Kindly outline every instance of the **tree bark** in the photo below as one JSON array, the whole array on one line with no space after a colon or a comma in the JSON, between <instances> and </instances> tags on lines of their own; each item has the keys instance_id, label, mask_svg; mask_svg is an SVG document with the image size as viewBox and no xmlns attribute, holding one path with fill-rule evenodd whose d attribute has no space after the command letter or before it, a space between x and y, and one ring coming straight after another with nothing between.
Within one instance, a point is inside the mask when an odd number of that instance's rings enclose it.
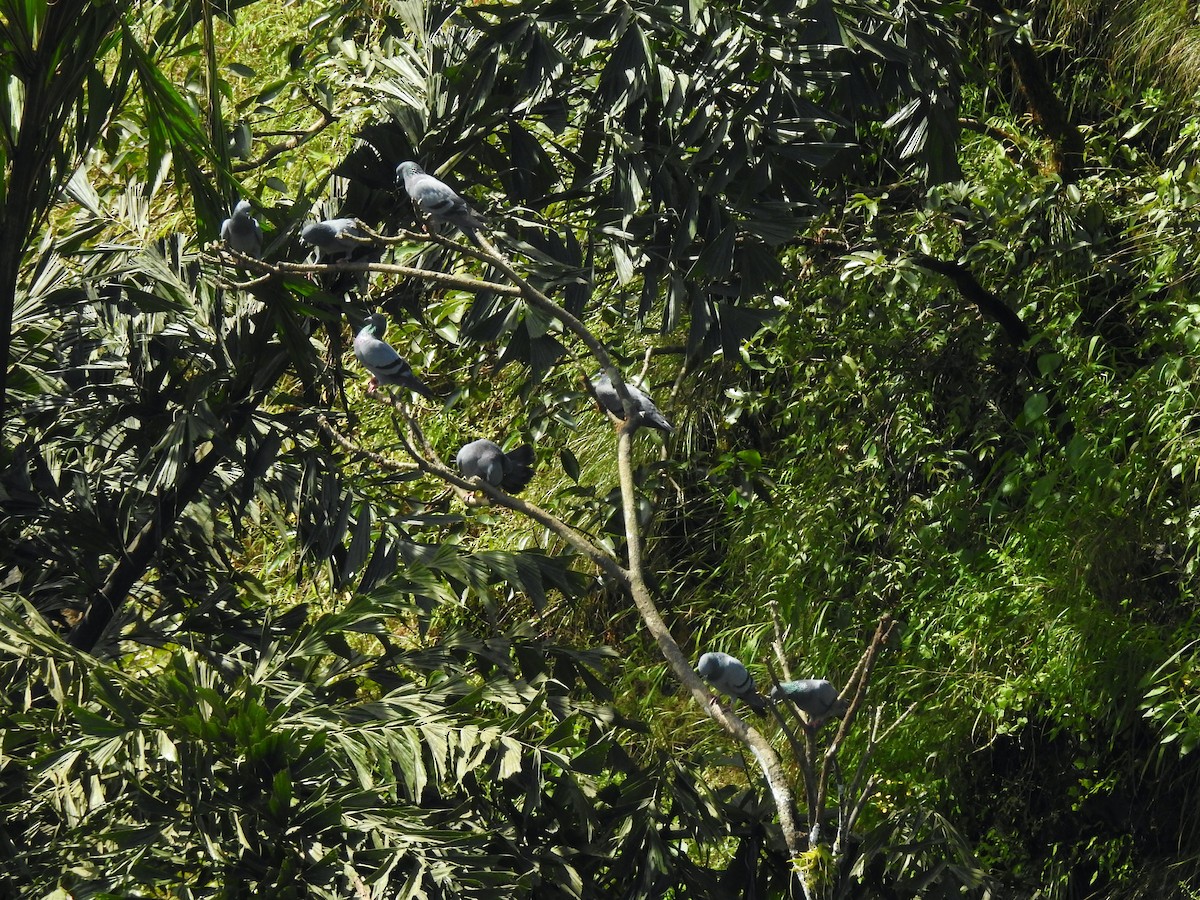
<instances>
[{"instance_id":1,"label":"tree bark","mask_svg":"<svg viewBox=\"0 0 1200 900\"><path fill-rule=\"evenodd\" d=\"M1050 82L1041 59L1030 45L1017 34L1008 40L1006 48L1033 116L1052 144L1054 169L1065 183L1077 181L1083 163L1085 146L1082 133L1072 120L1066 107ZM985 15L992 19L1008 18L1009 14L997 0L979 0L979 7Z\"/></svg>"}]
</instances>

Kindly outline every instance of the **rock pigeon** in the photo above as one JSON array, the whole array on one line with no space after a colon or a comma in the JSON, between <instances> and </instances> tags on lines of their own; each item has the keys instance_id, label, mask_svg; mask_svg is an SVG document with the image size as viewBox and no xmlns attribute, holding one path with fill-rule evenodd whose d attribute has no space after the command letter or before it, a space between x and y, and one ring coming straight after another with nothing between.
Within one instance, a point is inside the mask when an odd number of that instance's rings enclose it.
<instances>
[{"instance_id":1,"label":"rock pigeon","mask_svg":"<svg viewBox=\"0 0 1200 900\"><path fill-rule=\"evenodd\" d=\"M743 664L733 656L720 652L706 652L700 658L697 669L701 677L719 691L735 698L744 700L752 709L761 714L767 711L767 700L757 691L754 679Z\"/></svg>"},{"instance_id":2,"label":"rock pigeon","mask_svg":"<svg viewBox=\"0 0 1200 900\"><path fill-rule=\"evenodd\" d=\"M638 411L638 419L635 426L646 425L669 434L674 430L672 425L663 417L653 402L645 393L626 381L625 385L634 404ZM625 416L623 404L609 376L602 372L593 383L597 398L605 409L623 420Z\"/></svg>"},{"instance_id":3,"label":"rock pigeon","mask_svg":"<svg viewBox=\"0 0 1200 900\"><path fill-rule=\"evenodd\" d=\"M411 367L381 336L386 333L387 322L383 315L377 313L369 316L353 342L355 356L362 365L372 373L368 386L368 393L374 393L380 384L403 386L429 399L436 399L436 395L415 376Z\"/></svg>"},{"instance_id":4,"label":"rock pigeon","mask_svg":"<svg viewBox=\"0 0 1200 900\"><path fill-rule=\"evenodd\" d=\"M222 238L229 247L243 254L257 258L262 254L263 234L258 222L251 214L252 208L250 202L242 199L235 206L230 217L223 221L220 233Z\"/></svg>"},{"instance_id":5,"label":"rock pigeon","mask_svg":"<svg viewBox=\"0 0 1200 900\"><path fill-rule=\"evenodd\" d=\"M516 494L525 488L534 475L535 454L532 446L525 444L506 454L499 445L489 440L481 439L467 444L457 454L456 463L465 478L481 477L492 486L499 487L509 494Z\"/></svg>"},{"instance_id":6,"label":"rock pigeon","mask_svg":"<svg viewBox=\"0 0 1200 900\"><path fill-rule=\"evenodd\" d=\"M846 703L839 698L837 689L826 679L804 679L785 682L775 685L769 693L769 698L777 703L788 699L810 717L819 720L832 716L839 717L845 714L847 707Z\"/></svg>"},{"instance_id":7,"label":"rock pigeon","mask_svg":"<svg viewBox=\"0 0 1200 900\"><path fill-rule=\"evenodd\" d=\"M446 223L458 227L475 246L480 246L476 230L486 227L486 223L471 209L464 199L439 179L426 173L415 161L405 161L396 168L396 179L403 184L408 195L421 211L436 223Z\"/></svg>"},{"instance_id":8,"label":"rock pigeon","mask_svg":"<svg viewBox=\"0 0 1200 900\"><path fill-rule=\"evenodd\" d=\"M316 247L319 252L319 258L322 263L330 263L342 261L358 261L380 249L369 241L367 235L359 228L354 218L338 218L325 220L307 225L301 232L301 240Z\"/></svg>"},{"instance_id":9,"label":"rock pigeon","mask_svg":"<svg viewBox=\"0 0 1200 900\"><path fill-rule=\"evenodd\" d=\"M336 218L310 224L301 231L301 240L318 248L318 263L331 264L341 262L376 262L382 257L383 248L369 241L366 234L359 228L353 218ZM360 292L366 292L367 272L336 272L329 278L323 279L323 287L332 294L345 294L356 284Z\"/></svg>"}]
</instances>

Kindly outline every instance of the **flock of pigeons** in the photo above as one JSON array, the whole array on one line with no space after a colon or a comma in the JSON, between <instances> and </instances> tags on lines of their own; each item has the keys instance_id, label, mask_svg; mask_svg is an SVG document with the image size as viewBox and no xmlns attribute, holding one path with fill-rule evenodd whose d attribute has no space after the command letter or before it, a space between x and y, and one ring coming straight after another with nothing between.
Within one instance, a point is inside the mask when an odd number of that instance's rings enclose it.
<instances>
[{"instance_id":1,"label":"flock of pigeons","mask_svg":"<svg viewBox=\"0 0 1200 900\"><path fill-rule=\"evenodd\" d=\"M700 658L697 671L703 679L722 693L743 701L760 714L767 711L769 702L790 701L807 715L809 727L817 727L827 718L844 714L846 707L831 682L819 678L778 683L766 698L758 693L753 677L739 659L722 652L706 652ZM396 177L428 226L445 224L457 228L477 247L481 246L477 232L487 225L460 195L439 179L426 173L416 162L406 161L397 166ZM460 448L455 462L465 479L477 478L512 495L524 489L534 476L535 452L528 443L508 453L492 440L478 439ZM381 384L403 387L431 400L438 396L416 376L408 362L385 340L387 321L381 313L370 314L352 343L356 359L372 374L366 391L374 394ZM351 218L334 218L311 224L302 229L301 240L317 248L319 263L376 261L383 252ZM240 200L221 227L221 237L230 248L249 256L260 257L264 236L249 201ZM634 407L634 420L627 427L649 427L668 434L675 430L645 393L627 381L626 388ZM600 373L591 383L600 406L621 420L626 418L625 408L608 374Z\"/></svg>"}]
</instances>

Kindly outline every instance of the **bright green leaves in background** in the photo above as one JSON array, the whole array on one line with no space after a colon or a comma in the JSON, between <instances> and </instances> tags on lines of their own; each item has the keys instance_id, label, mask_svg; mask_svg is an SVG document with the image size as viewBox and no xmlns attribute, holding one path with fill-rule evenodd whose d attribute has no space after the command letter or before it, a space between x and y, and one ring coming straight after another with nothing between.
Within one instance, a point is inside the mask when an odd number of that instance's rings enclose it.
<instances>
[{"instance_id":1,"label":"bright green leaves in background","mask_svg":"<svg viewBox=\"0 0 1200 900\"><path fill-rule=\"evenodd\" d=\"M781 891L791 877L769 806L721 739L681 702L627 610L579 559L494 511L460 511L428 484L335 448L319 416L384 449L391 425L342 365L345 336L369 306L391 315L396 344L455 401L422 421L443 456L482 433L539 444L538 502L618 548L607 426L587 409L575 349L555 324L505 297L439 291L409 280L377 279L369 298L336 304L323 284L299 277L236 291L199 256L235 196L255 197L274 258L301 258L293 234L313 206L390 230L415 223L393 186L395 163L414 157L469 195L523 271L603 337L681 426L665 461L648 449L638 473L655 587L685 648L737 651L762 675L776 606L795 674L843 680L874 617L887 608L906 624L872 685L872 701L915 710L875 758L881 780L846 887L893 897L981 890L977 859L1005 892L1066 898L1174 889L1195 859L1197 459L1195 110L1106 75L1100 92L1085 58L1064 51L1047 63L1087 130L1089 164L1071 181L1041 170L1052 155L995 48L1019 29L1044 57L1042 18L1019 11L985 20L952 3L524 3L331 5L280 23L255 2L206 22L202 4L143 10L88 3L0 4L0 304L6 357L0 483L0 586L4 591L0 782L5 884L22 893L321 896L724 896ZM90 601L118 613L82 655L61 640ZM1019 345L962 286L972 280L1029 330ZM447 269L463 263L428 252L404 260Z\"/></svg>"}]
</instances>

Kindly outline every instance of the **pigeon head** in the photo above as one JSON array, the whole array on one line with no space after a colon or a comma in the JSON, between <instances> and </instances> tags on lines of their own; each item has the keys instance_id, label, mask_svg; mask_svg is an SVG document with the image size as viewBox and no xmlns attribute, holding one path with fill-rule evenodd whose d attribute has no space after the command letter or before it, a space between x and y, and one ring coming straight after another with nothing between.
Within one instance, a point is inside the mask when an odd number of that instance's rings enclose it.
<instances>
[{"instance_id":1,"label":"pigeon head","mask_svg":"<svg viewBox=\"0 0 1200 900\"><path fill-rule=\"evenodd\" d=\"M405 161L398 165L396 171L396 179L397 183L403 183L406 178L413 175L424 174L424 170L414 161Z\"/></svg>"},{"instance_id":2,"label":"pigeon head","mask_svg":"<svg viewBox=\"0 0 1200 900\"><path fill-rule=\"evenodd\" d=\"M381 339L386 334L387 326L387 319L382 313L374 313L367 316L364 322L364 327L370 329L375 336Z\"/></svg>"},{"instance_id":3,"label":"pigeon head","mask_svg":"<svg viewBox=\"0 0 1200 900\"><path fill-rule=\"evenodd\" d=\"M324 222L319 222L306 225L301 232L301 240L307 243L316 245L328 240L334 236L332 231L328 224Z\"/></svg>"},{"instance_id":4,"label":"pigeon head","mask_svg":"<svg viewBox=\"0 0 1200 900\"><path fill-rule=\"evenodd\" d=\"M718 675L722 667L720 658L715 654L710 652L702 655L698 664L697 670L701 677L706 680L711 680Z\"/></svg>"},{"instance_id":5,"label":"pigeon head","mask_svg":"<svg viewBox=\"0 0 1200 900\"><path fill-rule=\"evenodd\" d=\"M252 211L252 204L247 200L240 200L235 206L232 214L234 218L250 218Z\"/></svg>"}]
</instances>

